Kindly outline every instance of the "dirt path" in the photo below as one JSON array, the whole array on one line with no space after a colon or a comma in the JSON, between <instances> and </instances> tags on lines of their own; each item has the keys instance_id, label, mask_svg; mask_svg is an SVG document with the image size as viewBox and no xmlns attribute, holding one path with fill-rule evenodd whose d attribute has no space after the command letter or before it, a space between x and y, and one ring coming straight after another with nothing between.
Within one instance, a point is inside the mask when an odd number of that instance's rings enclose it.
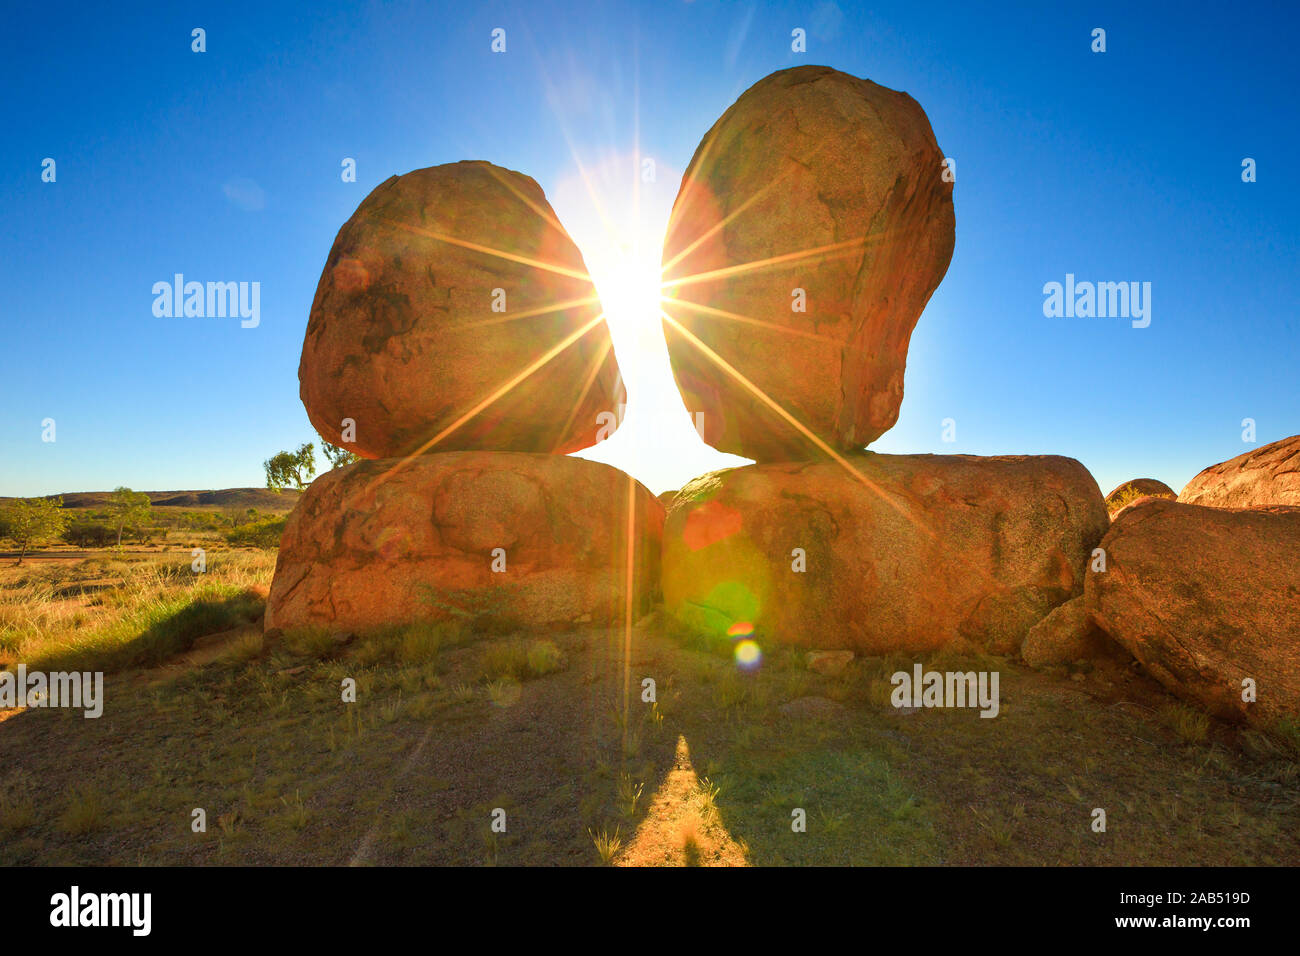
<instances>
[{"instance_id":1,"label":"dirt path","mask_svg":"<svg viewBox=\"0 0 1300 956\"><path fill-rule=\"evenodd\" d=\"M673 767L653 797L646 816L629 844L614 857L617 866L748 866L745 847L727 832L714 805L714 794L709 783L700 779L692 764L688 745L684 737L679 736Z\"/></svg>"}]
</instances>

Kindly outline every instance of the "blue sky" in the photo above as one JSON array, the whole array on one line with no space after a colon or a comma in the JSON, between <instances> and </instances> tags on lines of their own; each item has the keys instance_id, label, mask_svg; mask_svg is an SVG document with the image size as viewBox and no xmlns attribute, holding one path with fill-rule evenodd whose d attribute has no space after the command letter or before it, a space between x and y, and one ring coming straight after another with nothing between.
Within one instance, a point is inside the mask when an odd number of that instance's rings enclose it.
<instances>
[{"instance_id":1,"label":"blue sky","mask_svg":"<svg viewBox=\"0 0 1300 956\"><path fill-rule=\"evenodd\" d=\"M605 172L605 197L636 242L661 232L683 169L702 135L744 89L773 70L819 62L911 93L927 111L942 151L957 160L955 257L913 335L900 423L872 447L885 453L1068 454L1089 466L1104 491L1130 477L1158 477L1177 489L1203 467L1300 430L1300 354L1296 96L1300 80L1293 44L1300 16L1287 4L1198 10L1196 4L1011 4L994 11L963 4L761 3L659 0L643 3L236 3L25 7L11 12L0 69L7 93L0 156L3 374L0 378L0 496L130 487L155 490L263 485L262 459L314 436L298 397L297 366L312 296L334 234L368 192L391 174L462 159L484 159L534 176L591 261L602 253L576 170ZM613 328L631 394L628 424L590 456L620 464L658 492L730 460L698 444L673 389L656 323ZM179 272L193 279L261 282L261 325L244 330L237 319L155 318L151 286ZM1045 318L1042 286L1069 273L1086 280L1151 282L1152 325L1138 330L1122 319ZM660 171L632 209L627 196L638 148ZM792 28L808 30L807 54L790 51ZM207 53L191 53L191 28L207 30ZM357 183L340 180L342 157L357 159ZM1107 52L1090 52L1092 28L1107 30ZM1258 182L1241 182L1242 158L1257 160ZM507 53L490 52L494 27L507 30ZM57 182L40 181L44 157L56 159ZM1256 420L1257 443L1242 442L1242 419ZM942 419L956 420L956 442L941 441ZM56 442L42 442L43 419L56 420Z\"/></svg>"}]
</instances>

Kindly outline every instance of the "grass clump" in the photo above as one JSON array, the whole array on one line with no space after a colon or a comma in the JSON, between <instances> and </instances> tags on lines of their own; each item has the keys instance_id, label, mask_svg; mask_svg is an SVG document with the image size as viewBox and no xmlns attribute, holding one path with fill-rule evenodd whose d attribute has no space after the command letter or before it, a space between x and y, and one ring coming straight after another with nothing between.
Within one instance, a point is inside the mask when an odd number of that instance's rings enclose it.
<instances>
[{"instance_id":1,"label":"grass clump","mask_svg":"<svg viewBox=\"0 0 1300 956\"><path fill-rule=\"evenodd\" d=\"M613 834L602 828L598 833L587 832L593 841L602 865L609 865L622 846L622 842L618 826Z\"/></svg>"},{"instance_id":2,"label":"grass clump","mask_svg":"<svg viewBox=\"0 0 1300 956\"><path fill-rule=\"evenodd\" d=\"M58 822L59 830L71 836L80 836L91 832L103 825L103 809L101 797L97 789L89 784L69 789L67 805Z\"/></svg>"},{"instance_id":3,"label":"grass clump","mask_svg":"<svg viewBox=\"0 0 1300 956\"><path fill-rule=\"evenodd\" d=\"M527 643L518 639L493 643L484 649L481 662L482 676L491 681L505 680L519 682L547 675L563 669L566 663L563 654L553 641L541 640Z\"/></svg>"},{"instance_id":4,"label":"grass clump","mask_svg":"<svg viewBox=\"0 0 1300 956\"><path fill-rule=\"evenodd\" d=\"M1158 712L1159 718L1164 725L1181 740L1188 743L1204 743L1208 737L1210 722L1206 714L1179 702L1171 702L1161 706Z\"/></svg>"}]
</instances>

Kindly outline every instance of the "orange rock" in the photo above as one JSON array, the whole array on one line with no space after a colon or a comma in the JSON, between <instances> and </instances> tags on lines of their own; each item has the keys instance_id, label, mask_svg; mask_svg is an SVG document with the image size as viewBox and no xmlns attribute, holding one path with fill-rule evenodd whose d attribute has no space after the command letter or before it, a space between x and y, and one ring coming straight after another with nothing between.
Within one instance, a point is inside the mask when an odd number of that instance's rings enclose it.
<instances>
[{"instance_id":1,"label":"orange rock","mask_svg":"<svg viewBox=\"0 0 1300 956\"><path fill-rule=\"evenodd\" d=\"M462 452L420 456L410 460L364 461L326 473L311 484L289 517L282 540L264 623L268 631L320 624L340 632L422 620L461 619L489 627L545 628L578 623L622 626L627 600L629 504L632 510L633 609L646 611L657 587L664 510L651 493L627 475L607 465L571 457L523 453Z\"/></svg>"},{"instance_id":2,"label":"orange rock","mask_svg":"<svg viewBox=\"0 0 1300 956\"><path fill-rule=\"evenodd\" d=\"M1021 649L1022 658L1032 667L1038 668L1068 664L1077 660L1104 657L1127 657L1104 632L1099 629L1088 617L1084 603L1084 596L1080 595L1057 607L1029 630Z\"/></svg>"},{"instance_id":3,"label":"orange rock","mask_svg":"<svg viewBox=\"0 0 1300 956\"><path fill-rule=\"evenodd\" d=\"M1090 618L1133 655L1159 681L1176 694L1217 715L1266 725L1281 717L1300 716L1300 508L1229 510L1151 499L1128 510L1112 524L1101 544L1106 553L1106 571L1087 573L1084 603ZM1253 704L1242 700L1243 680L1254 681L1258 698Z\"/></svg>"},{"instance_id":4,"label":"orange rock","mask_svg":"<svg viewBox=\"0 0 1300 956\"><path fill-rule=\"evenodd\" d=\"M337 235L319 282L306 333L299 373L301 397L313 425L322 436L367 458L397 457L419 451L498 450L568 453L596 444L600 413L617 409L626 399L607 327L580 252L556 219L539 186L530 177L483 162L459 162L393 176L370 193ZM345 418L356 423L352 439L343 428Z\"/></svg>"},{"instance_id":5,"label":"orange rock","mask_svg":"<svg viewBox=\"0 0 1300 956\"><path fill-rule=\"evenodd\" d=\"M1058 457L887 456L868 453L849 457L853 472L831 462L753 465L709 474L688 483L675 498L664 531L663 589L666 608L686 624L721 638L740 624L752 624L759 643L791 644L820 650L851 649L870 654L933 649L962 637L1003 653L1019 650L1027 631L1054 607L1082 592L1085 563L1108 526L1104 502L1091 474L1075 460Z\"/></svg>"},{"instance_id":6,"label":"orange rock","mask_svg":"<svg viewBox=\"0 0 1300 956\"><path fill-rule=\"evenodd\" d=\"M1255 508L1269 506L1300 506L1300 434L1274 442L1203 470L1184 487L1177 500L1184 503L1226 508Z\"/></svg>"},{"instance_id":7,"label":"orange rock","mask_svg":"<svg viewBox=\"0 0 1300 956\"><path fill-rule=\"evenodd\" d=\"M1155 497L1176 498L1177 494L1166 484L1156 479L1146 478L1138 478L1124 482L1106 495L1106 503L1113 516L1120 510L1145 497Z\"/></svg>"},{"instance_id":8,"label":"orange rock","mask_svg":"<svg viewBox=\"0 0 1300 956\"><path fill-rule=\"evenodd\" d=\"M818 447L754 393L756 388L833 448L859 450L895 424L902 396L907 346L920 313L946 271L955 245L951 182L944 182L943 158L923 109L910 96L820 65L775 72L748 89L706 134L686 172L672 212L664 249L666 336L676 382L706 441L718 449L763 461L819 458Z\"/></svg>"}]
</instances>

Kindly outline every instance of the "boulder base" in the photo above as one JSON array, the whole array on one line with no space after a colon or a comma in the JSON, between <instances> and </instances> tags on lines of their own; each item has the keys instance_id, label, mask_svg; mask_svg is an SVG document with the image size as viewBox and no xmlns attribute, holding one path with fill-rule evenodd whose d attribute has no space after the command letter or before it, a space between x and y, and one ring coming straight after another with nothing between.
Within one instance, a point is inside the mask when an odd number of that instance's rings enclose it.
<instances>
[{"instance_id":1,"label":"boulder base","mask_svg":"<svg viewBox=\"0 0 1300 956\"><path fill-rule=\"evenodd\" d=\"M1089 616L1171 691L1216 715L1266 725L1280 717L1300 717L1300 507L1234 511L1151 499L1124 512L1113 524L1100 545L1106 552L1106 572L1088 572L1084 599ZM1255 681L1257 702L1242 701L1243 679Z\"/></svg>"},{"instance_id":2,"label":"boulder base","mask_svg":"<svg viewBox=\"0 0 1300 956\"><path fill-rule=\"evenodd\" d=\"M290 515L283 536L266 614L267 631L315 625L357 630L424 620L456 619L491 627L547 628L589 623L597 627L623 623L629 591L629 554L632 560L631 598L634 611L648 610L657 589L663 510L649 490L609 465L570 457L523 453L466 452L361 462L326 473L311 484Z\"/></svg>"},{"instance_id":3,"label":"boulder base","mask_svg":"<svg viewBox=\"0 0 1300 956\"><path fill-rule=\"evenodd\" d=\"M834 462L753 465L709 474L687 484L674 499L664 528L663 589L667 610L688 625L719 635L755 629L759 640L820 649L851 649L870 654L933 649L962 637L1002 653L1018 651L1028 629L1055 607L1082 592L1085 563L1108 526L1105 505L1094 479L1078 461L1059 457L886 456L868 453L847 458L852 470Z\"/></svg>"}]
</instances>

